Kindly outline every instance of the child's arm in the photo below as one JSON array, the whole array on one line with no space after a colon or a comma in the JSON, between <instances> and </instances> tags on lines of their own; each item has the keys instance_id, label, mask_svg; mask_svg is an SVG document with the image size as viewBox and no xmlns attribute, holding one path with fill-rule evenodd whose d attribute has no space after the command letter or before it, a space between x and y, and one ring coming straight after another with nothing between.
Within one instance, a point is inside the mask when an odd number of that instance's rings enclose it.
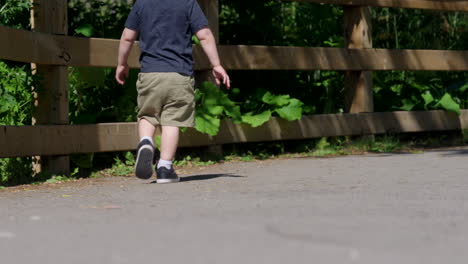
<instances>
[{"instance_id":1,"label":"child's arm","mask_svg":"<svg viewBox=\"0 0 468 264\"><path fill-rule=\"evenodd\" d=\"M218 85L222 82L229 90L230 86L230 80L228 75L225 70L221 65L218 53L214 36L209 28L203 28L196 33L196 37L199 39L200 43L210 62L213 68L213 74L215 78L216 84Z\"/></svg>"},{"instance_id":2,"label":"child's arm","mask_svg":"<svg viewBox=\"0 0 468 264\"><path fill-rule=\"evenodd\" d=\"M130 52L134 42L137 38L139 32L126 28L125 28L122 34L120 41L118 59L118 64L116 69L116 73L115 77L117 82L122 85L125 83L125 79L128 78L129 68L127 63Z\"/></svg>"}]
</instances>

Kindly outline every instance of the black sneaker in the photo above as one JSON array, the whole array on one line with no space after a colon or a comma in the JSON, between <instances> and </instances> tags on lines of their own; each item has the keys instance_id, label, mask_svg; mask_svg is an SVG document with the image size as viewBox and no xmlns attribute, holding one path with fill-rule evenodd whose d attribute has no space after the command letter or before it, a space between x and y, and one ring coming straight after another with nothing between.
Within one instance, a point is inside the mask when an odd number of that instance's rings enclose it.
<instances>
[{"instance_id":1,"label":"black sneaker","mask_svg":"<svg viewBox=\"0 0 468 264\"><path fill-rule=\"evenodd\" d=\"M166 167L161 167L156 170L157 179L157 183L173 183L178 182L181 180L180 179L173 168L171 166L171 169L167 169Z\"/></svg>"},{"instance_id":2,"label":"black sneaker","mask_svg":"<svg viewBox=\"0 0 468 264\"><path fill-rule=\"evenodd\" d=\"M138 146L138 150L137 155L135 167L135 176L141 179L150 179L153 173L152 166L154 161L155 155L155 149L154 147L149 140L145 139L140 142Z\"/></svg>"}]
</instances>

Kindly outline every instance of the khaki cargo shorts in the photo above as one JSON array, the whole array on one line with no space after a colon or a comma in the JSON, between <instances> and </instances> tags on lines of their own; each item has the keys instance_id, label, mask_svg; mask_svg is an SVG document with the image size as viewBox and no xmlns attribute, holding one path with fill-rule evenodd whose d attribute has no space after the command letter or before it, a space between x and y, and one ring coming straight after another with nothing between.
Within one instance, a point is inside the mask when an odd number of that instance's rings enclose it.
<instances>
[{"instance_id":1,"label":"khaki cargo shorts","mask_svg":"<svg viewBox=\"0 0 468 264\"><path fill-rule=\"evenodd\" d=\"M162 126L193 127L195 124L194 120L195 114L194 77L188 76L173 72L153 72L151 73L139 73L136 86L138 94L137 102L139 111L138 114L138 119L145 119L155 126L162 125Z\"/></svg>"}]
</instances>

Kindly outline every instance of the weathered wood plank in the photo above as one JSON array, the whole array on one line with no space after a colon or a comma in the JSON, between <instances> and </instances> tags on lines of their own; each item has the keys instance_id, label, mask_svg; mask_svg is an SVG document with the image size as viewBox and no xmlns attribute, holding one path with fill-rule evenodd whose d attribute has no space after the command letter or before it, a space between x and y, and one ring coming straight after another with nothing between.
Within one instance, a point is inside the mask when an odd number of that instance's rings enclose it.
<instances>
[{"instance_id":1,"label":"weathered wood plank","mask_svg":"<svg viewBox=\"0 0 468 264\"><path fill-rule=\"evenodd\" d=\"M0 36L5 36L0 43L0 58L3 59L24 62L33 62L43 64L68 66L99 67L115 67L117 64L117 59L119 40L111 39L85 38L55 35L16 29L0 25ZM129 67L136 68L140 67L139 62L139 57L140 51L138 45L135 45L129 57Z\"/></svg>"},{"instance_id":2,"label":"weathered wood plank","mask_svg":"<svg viewBox=\"0 0 468 264\"><path fill-rule=\"evenodd\" d=\"M357 49L323 48L289 47L259 46L221 46L220 51L221 57L223 57L226 68L233 70L312 70L316 69L327 70L416 70L439 71L461 71L468 70L468 51L448 51L426 50L398 50L376 49ZM196 65L200 68L204 65Z\"/></svg>"},{"instance_id":3,"label":"weathered wood plank","mask_svg":"<svg viewBox=\"0 0 468 264\"><path fill-rule=\"evenodd\" d=\"M321 3L327 4L346 5L363 6L386 7L400 8L421 9L437 10L446 11L468 11L468 0L285 0L288 1L302 2Z\"/></svg>"},{"instance_id":4,"label":"weathered wood plank","mask_svg":"<svg viewBox=\"0 0 468 264\"><path fill-rule=\"evenodd\" d=\"M365 70L415 70L438 71L468 71L468 51L411 50L363 49L319 48L295 47L226 45L219 47L219 52L223 60L223 64L227 70ZM0 36L8 36L5 40L0 42L0 59L55 65L99 67L115 67L117 62L118 40L58 36L21 30L0 26ZM200 46L195 46L194 50L195 70L205 70L211 68ZM131 52L129 60L130 67L135 68L139 67L139 50L137 46Z\"/></svg>"},{"instance_id":5,"label":"weathered wood plank","mask_svg":"<svg viewBox=\"0 0 468 264\"><path fill-rule=\"evenodd\" d=\"M184 147L204 146L219 144L284 140L292 140L333 136L365 135L372 134L435 131L468 129L468 110L463 110L461 116L443 111L409 112L368 113L352 114L338 114L306 116L295 122L289 122L278 118L274 118L265 124L257 128L253 128L247 125L238 125L226 120L222 122L219 134L214 137L208 136L191 129L182 134L179 146ZM59 155L75 153L109 152L135 150L138 140L136 123L104 124L65 126L0 126L0 157L43 155Z\"/></svg>"}]
</instances>

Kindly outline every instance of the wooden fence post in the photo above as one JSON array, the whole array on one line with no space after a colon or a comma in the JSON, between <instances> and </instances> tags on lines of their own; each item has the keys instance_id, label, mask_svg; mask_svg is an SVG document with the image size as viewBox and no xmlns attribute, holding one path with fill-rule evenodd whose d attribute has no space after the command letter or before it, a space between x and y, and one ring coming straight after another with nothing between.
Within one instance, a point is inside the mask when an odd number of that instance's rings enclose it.
<instances>
[{"instance_id":1,"label":"wooden fence post","mask_svg":"<svg viewBox=\"0 0 468 264\"><path fill-rule=\"evenodd\" d=\"M208 19L209 27L213 33L217 44L219 43L219 0L198 0L199 4L207 18ZM214 82L214 78L212 75L211 71L197 71L195 76L197 83L205 81L210 81Z\"/></svg>"},{"instance_id":2,"label":"wooden fence post","mask_svg":"<svg viewBox=\"0 0 468 264\"><path fill-rule=\"evenodd\" d=\"M32 64L33 73L40 76L41 82L39 87L33 87L34 98L33 125L63 125L69 123L69 106L68 83L68 70L66 66L53 66ZM67 0L32 0L33 7L31 13L31 25L33 31L41 32L60 35L67 35L68 29ZM69 175L70 171L70 161L68 156L42 156L35 158L34 169L34 173L45 172L55 175ZM67 142L62 143L67 145ZM52 54L47 55L52 56Z\"/></svg>"},{"instance_id":3,"label":"wooden fence post","mask_svg":"<svg viewBox=\"0 0 468 264\"><path fill-rule=\"evenodd\" d=\"M209 27L213 33L217 44L219 43L219 0L198 0L199 4L207 18L209 23ZM214 82L214 78L211 71L198 71L195 75L195 80L196 78L197 85L204 81L209 81ZM212 145L208 147L208 152L212 153L218 156L222 156L223 152L222 145Z\"/></svg>"},{"instance_id":4,"label":"wooden fence post","mask_svg":"<svg viewBox=\"0 0 468 264\"><path fill-rule=\"evenodd\" d=\"M345 112L352 113L369 112L373 112L374 108L373 104L372 83L372 71L347 71L345 74ZM371 12L370 7L348 6L344 8L345 45L349 49L357 49L372 48Z\"/></svg>"}]
</instances>

